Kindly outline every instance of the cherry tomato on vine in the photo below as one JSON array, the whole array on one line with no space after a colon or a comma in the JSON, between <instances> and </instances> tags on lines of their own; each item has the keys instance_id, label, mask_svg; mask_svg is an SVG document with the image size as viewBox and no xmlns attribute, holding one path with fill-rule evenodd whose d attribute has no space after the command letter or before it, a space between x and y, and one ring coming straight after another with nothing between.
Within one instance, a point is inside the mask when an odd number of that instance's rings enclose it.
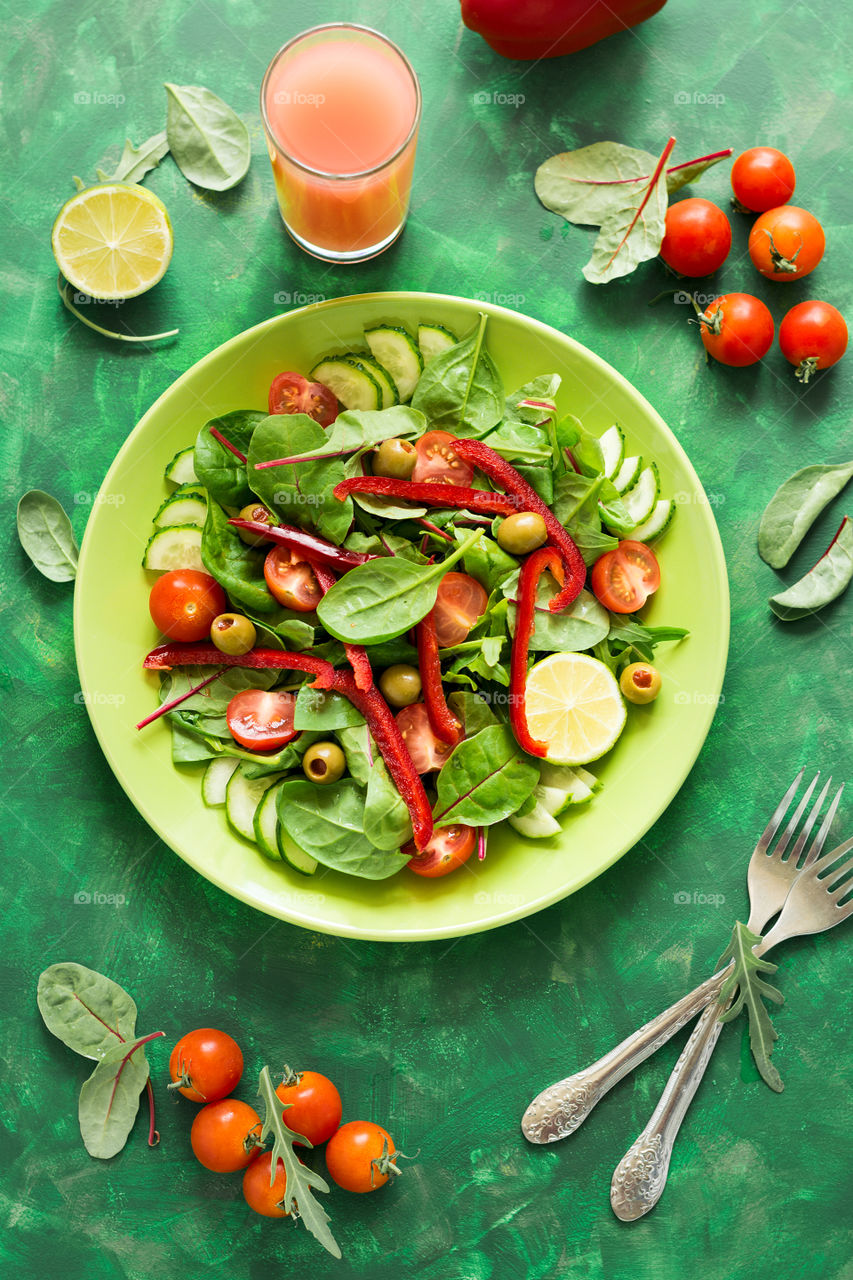
<instances>
[{"instance_id":1,"label":"cherry tomato on vine","mask_svg":"<svg viewBox=\"0 0 853 1280\"><path fill-rule=\"evenodd\" d=\"M468 574L450 571L440 581L433 613L437 642L440 647L448 647L463 642L478 619L485 612L488 602L488 594L479 582Z\"/></svg>"},{"instance_id":2,"label":"cherry tomato on vine","mask_svg":"<svg viewBox=\"0 0 853 1280\"><path fill-rule=\"evenodd\" d=\"M327 1141L339 1127L342 1113L342 1101L336 1086L324 1075L315 1071L293 1072L285 1067L285 1079L276 1087L276 1094L282 1102L290 1105L285 1108L283 1114L284 1121L288 1128L304 1137L314 1146Z\"/></svg>"},{"instance_id":3,"label":"cherry tomato on vine","mask_svg":"<svg viewBox=\"0 0 853 1280\"><path fill-rule=\"evenodd\" d=\"M665 232L659 255L678 274L693 277L706 276L715 271L727 257L731 246L732 233L728 218L718 206L705 199L689 198L668 207L665 220Z\"/></svg>"},{"instance_id":4,"label":"cherry tomato on vine","mask_svg":"<svg viewBox=\"0 0 853 1280\"><path fill-rule=\"evenodd\" d=\"M468 860L474 850L477 840L476 828L461 824L454 824L449 826L436 828L425 850L419 853L412 840L403 847L401 852L411 858L407 865L414 873L427 878L435 878L444 876L455 870Z\"/></svg>"},{"instance_id":5,"label":"cherry tomato on vine","mask_svg":"<svg viewBox=\"0 0 853 1280\"><path fill-rule=\"evenodd\" d=\"M315 610L323 594L310 564L300 558L298 554L286 547L278 545L272 548L265 557L264 568L265 581L272 595L283 606L299 612L307 612Z\"/></svg>"},{"instance_id":6,"label":"cherry tomato on vine","mask_svg":"<svg viewBox=\"0 0 853 1280\"><path fill-rule=\"evenodd\" d=\"M279 1157L274 1183L270 1185L272 1152L263 1153L249 1164L243 1176L242 1189L245 1200L253 1211L265 1217L280 1218L289 1216L290 1209L285 1200L287 1179L283 1160Z\"/></svg>"},{"instance_id":7,"label":"cherry tomato on vine","mask_svg":"<svg viewBox=\"0 0 853 1280\"><path fill-rule=\"evenodd\" d=\"M393 1140L384 1128L372 1122L362 1121L353 1121L342 1126L330 1140L326 1148L326 1163L330 1176L341 1188L358 1193L367 1193L375 1190L386 1183L391 1173L399 1173L393 1158L396 1150Z\"/></svg>"},{"instance_id":8,"label":"cherry tomato on vine","mask_svg":"<svg viewBox=\"0 0 853 1280\"><path fill-rule=\"evenodd\" d=\"M252 688L239 692L232 697L226 709L226 718L229 730L236 741L248 750L257 751L277 751L298 735L294 727L296 698L294 694L283 690L265 690Z\"/></svg>"},{"instance_id":9,"label":"cherry tomato on vine","mask_svg":"<svg viewBox=\"0 0 853 1280\"><path fill-rule=\"evenodd\" d=\"M194 642L207 638L213 619L227 610L227 598L222 588L211 575L195 570L173 570L163 574L153 585L149 599L149 611L156 626L164 635L175 641Z\"/></svg>"},{"instance_id":10,"label":"cherry tomato on vine","mask_svg":"<svg viewBox=\"0 0 853 1280\"><path fill-rule=\"evenodd\" d=\"M204 1105L196 1115L191 1128L190 1139L193 1152L204 1167L215 1172L234 1172L246 1167L260 1152L261 1121L256 1111L246 1103L232 1097Z\"/></svg>"},{"instance_id":11,"label":"cherry tomato on vine","mask_svg":"<svg viewBox=\"0 0 853 1280\"><path fill-rule=\"evenodd\" d=\"M417 459L410 479L415 482L434 482L469 487L473 479L473 468L466 462L459 459L450 443L454 438L450 433L439 430L427 431L415 444Z\"/></svg>"},{"instance_id":12,"label":"cherry tomato on vine","mask_svg":"<svg viewBox=\"0 0 853 1280\"><path fill-rule=\"evenodd\" d=\"M762 212L787 204L794 192L796 181L794 168L789 158L783 153L772 147L754 147L739 155L732 165L731 182L735 200L745 211Z\"/></svg>"},{"instance_id":13,"label":"cherry tomato on vine","mask_svg":"<svg viewBox=\"0 0 853 1280\"><path fill-rule=\"evenodd\" d=\"M773 341L774 325L770 311L761 300L751 295L740 293L729 293L715 299L705 310L700 320L700 334L705 348L712 357L721 363L733 367L743 367L755 363L767 353Z\"/></svg>"},{"instance_id":14,"label":"cherry tomato on vine","mask_svg":"<svg viewBox=\"0 0 853 1280\"><path fill-rule=\"evenodd\" d=\"M634 612L643 606L650 595L658 589L661 579L659 564L653 551L643 543L631 540L622 540L615 550L607 552L596 561L592 569L591 582L593 592L601 604L611 612L623 614Z\"/></svg>"},{"instance_id":15,"label":"cherry tomato on vine","mask_svg":"<svg viewBox=\"0 0 853 1280\"><path fill-rule=\"evenodd\" d=\"M797 304L784 316L779 329L779 344L783 354L790 363L796 366L796 377L806 384L816 370L830 367L839 361L846 351L848 340L848 331L846 323L840 312L830 304L816 299Z\"/></svg>"},{"instance_id":16,"label":"cherry tomato on vine","mask_svg":"<svg viewBox=\"0 0 853 1280\"><path fill-rule=\"evenodd\" d=\"M269 411L270 415L302 413L306 414L326 428L338 417L339 405L334 393L322 383L310 381L300 374L290 371L277 374L271 385L269 395Z\"/></svg>"},{"instance_id":17,"label":"cherry tomato on vine","mask_svg":"<svg viewBox=\"0 0 853 1280\"><path fill-rule=\"evenodd\" d=\"M787 205L764 212L754 223L749 235L748 250L753 264L762 275L771 280L785 282L801 279L812 272L822 259L825 247L825 235L820 222L808 211L793 205Z\"/></svg>"},{"instance_id":18,"label":"cherry tomato on vine","mask_svg":"<svg viewBox=\"0 0 853 1280\"><path fill-rule=\"evenodd\" d=\"M243 1057L240 1048L229 1034L210 1028L202 1028L187 1033L177 1042L170 1056L169 1069L174 1088L194 1102L206 1103L220 1100L228 1096L240 1080L243 1069Z\"/></svg>"},{"instance_id":19,"label":"cherry tomato on vine","mask_svg":"<svg viewBox=\"0 0 853 1280\"><path fill-rule=\"evenodd\" d=\"M422 775L441 768L454 747L439 740L432 731L426 707L423 701L404 706L397 714L395 718L403 739L416 771Z\"/></svg>"}]
</instances>

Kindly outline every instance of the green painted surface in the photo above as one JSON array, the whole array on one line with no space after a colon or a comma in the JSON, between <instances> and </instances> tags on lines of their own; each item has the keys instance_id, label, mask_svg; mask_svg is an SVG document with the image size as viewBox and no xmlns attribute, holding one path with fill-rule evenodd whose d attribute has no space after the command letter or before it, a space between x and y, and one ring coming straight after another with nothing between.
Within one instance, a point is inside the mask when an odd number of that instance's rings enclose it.
<instances>
[{"instance_id":1,"label":"green painted surface","mask_svg":"<svg viewBox=\"0 0 853 1280\"><path fill-rule=\"evenodd\" d=\"M771 805L802 761L850 778L850 596L810 623L776 624L764 603L779 581L754 552L757 516L776 484L798 465L850 457L850 360L803 393L776 352L758 372L706 368L684 306L645 306L668 282L655 264L625 282L595 289L579 278L592 235L563 227L534 200L532 170L550 152L609 136L654 150L674 131L681 159L726 145L781 144L798 166L798 198L825 221L827 260L806 284L755 287L740 220L720 285L760 293L779 318L793 301L819 295L849 309L848 138L850 19L834 5L671 4L647 25L576 57L536 66L505 63L459 25L454 3L252 4L75 5L37 1L4 17L3 355L4 521L11 544L2 569L4 691L2 1061L4 1272L24 1276L166 1278L291 1274L491 1280L537 1277L850 1277L849 933L792 943L777 976L788 1002L775 1016L784 1093L774 1097L757 1079L739 1026L727 1029L676 1150L669 1189L651 1219L619 1225L607 1205L611 1169L644 1122L686 1033L615 1091L577 1136L547 1151L527 1148L516 1126L532 1092L583 1064L706 973L745 906L744 858ZM715 503L732 579L733 633L725 697L697 767L666 815L627 858L574 898L522 924L452 944L380 946L311 935L253 913L205 883L156 840L127 803L100 754L79 699L71 641L71 593L31 572L11 539L13 504L24 487L48 487L65 501L81 534L92 495L127 431L173 378L218 343L304 294L334 295L387 287L487 295L572 333L633 380L681 437ZM46 964L68 957L109 972L136 995L143 1030L220 1024L240 1037L249 1065L243 1097L260 1063L285 1059L328 1070L340 1084L347 1114L386 1121L403 1149L421 1152L398 1185L366 1200L337 1193L329 1205L346 1260L336 1265L302 1231L249 1219L236 1179L204 1173L188 1153L192 1108L160 1100L161 1147L149 1152L139 1123L125 1152L107 1165L88 1159L76 1133L76 1095L87 1068L43 1029L34 1007L35 977ZM377 25L406 47L422 79L426 109L409 228L397 248L359 268L332 270L305 257L281 233L256 112L256 90L270 52L297 29L341 16ZM87 175L130 134L137 142L161 126L164 79L210 84L251 120L256 160L244 185L220 198L193 193L169 161L147 180L172 213L177 250L166 280L132 311L137 330L181 325L180 339L155 351L119 349L72 322L56 298L47 232L75 171ZM791 581L827 544L850 497L838 499L791 565ZM123 895L121 906L75 903L75 893ZM728 179L719 169L700 192L724 201ZM166 1042L150 1050L156 1080L164 1076Z\"/></svg>"}]
</instances>

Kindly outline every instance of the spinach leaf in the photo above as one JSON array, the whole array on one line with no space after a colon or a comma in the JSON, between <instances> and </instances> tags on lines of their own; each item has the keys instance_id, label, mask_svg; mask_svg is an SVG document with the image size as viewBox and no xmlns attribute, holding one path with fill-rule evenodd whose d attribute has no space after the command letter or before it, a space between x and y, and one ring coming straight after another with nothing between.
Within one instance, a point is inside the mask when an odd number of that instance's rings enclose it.
<instances>
[{"instance_id":1,"label":"spinach leaf","mask_svg":"<svg viewBox=\"0 0 853 1280\"><path fill-rule=\"evenodd\" d=\"M378 533L367 534L356 530L349 534L344 543L345 547L351 550L378 555L395 555L421 563L426 563L427 558L410 539L400 535L383 531L381 538ZM407 517L413 513L410 507L406 512Z\"/></svg>"},{"instance_id":2,"label":"spinach leaf","mask_svg":"<svg viewBox=\"0 0 853 1280\"><path fill-rule=\"evenodd\" d=\"M166 131L154 135L141 144L139 148L134 147L130 139L126 139L123 151L114 172L110 175L102 169L97 169L97 175L100 182L120 182L138 184L145 175L159 165L160 161L169 153L169 146Z\"/></svg>"},{"instance_id":3,"label":"spinach leaf","mask_svg":"<svg viewBox=\"0 0 853 1280\"><path fill-rule=\"evenodd\" d=\"M357 567L341 577L321 600L317 611L319 619L330 634L341 640L364 644L371 644L391 639L404 633L424 617L434 605L440 580L481 535L477 529L443 561L430 565L418 565L398 557L374 560Z\"/></svg>"},{"instance_id":4,"label":"spinach leaf","mask_svg":"<svg viewBox=\"0 0 853 1280\"><path fill-rule=\"evenodd\" d=\"M812 465L797 471L778 488L763 513L758 531L758 549L762 559L772 567L779 569L785 566L820 512L846 485L853 476L853 462L834 466L826 465Z\"/></svg>"},{"instance_id":5,"label":"spinach leaf","mask_svg":"<svg viewBox=\"0 0 853 1280\"><path fill-rule=\"evenodd\" d=\"M283 673L276 670L231 667L227 669L207 686L184 700L172 714L194 717L199 714L207 717L224 714L231 699L236 693L249 689L268 689L274 686ZM210 672L210 667L173 667L164 677L161 683L161 701L170 701L192 688Z\"/></svg>"},{"instance_id":6,"label":"spinach leaf","mask_svg":"<svg viewBox=\"0 0 853 1280\"><path fill-rule=\"evenodd\" d=\"M483 346L487 316L482 313L477 330L470 336L431 360L422 373L412 398L412 407L425 414L432 428L441 428L461 437L480 437L500 421L504 410L504 393L502 381L493 360Z\"/></svg>"},{"instance_id":7,"label":"spinach leaf","mask_svg":"<svg viewBox=\"0 0 853 1280\"><path fill-rule=\"evenodd\" d=\"M853 579L853 525L849 517L845 517L832 543L823 556L805 576L786 590L770 598L769 603L772 610L783 621L796 620L815 613L843 593Z\"/></svg>"},{"instance_id":8,"label":"spinach leaf","mask_svg":"<svg viewBox=\"0 0 853 1280\"><path fill-rule=\"evenodd\" d=\"M248 482L246 464L224 446L210 431L214 428L246 457L254 430L268 415L256 410L235 410L209 420L201 429L194 448L194 472L200 483L204 485L211 497L224 506L242 508L251 502L255 496Z\"/></svg>"},{"instance_id":9,"label":"spinach leaf","mask_svg":"<svg viewBox=\"0 0 853 1280\"><path fill-rule=\"evenodd\" d=\"M506 398L505 411L507 419L515 418L527 423L538 424L545 415L541 407L529 406L521 407L520 401L529 400L553 403L562 381L561 376L555 373L536 377L525 384Z\"/></svg>"},{"instance_id":10,"label":"spinach leaf","mask_svg":"<svg viewBox=\"0 0 853 1280\"><path fill-rule=\"evenodd\" d=\"M119 1042L132 1040L135 1035L137 1007L131 996L119 985L104 975L72 961L53 964L43 972L38 979L37 1002L40 1013L49 1031L75 1052L88 1058L100 1059Z\"/></svg>"},{"instance_id":11,"label":"spinach leaf","mask_svg":"<svg viewBox=\"0 0 853 1280\"><path fill-rule=\"evenodd\" d=\"M322 457L318 460L295 463L258 470L256 464L321 451L327 441L324 429L309 416L301 414L271 415L256 427L249 447L247 468L250 485L261 501L288 523L315 530L337 544L342 543L352 523L352 501L348 498L338 502L331 490L346 476L342 459Z\"/></svg>"},{"instance_id":12,"label":"spinach leaf","mask_svg":"<svg viewBox=\"0 0 853 1280\"><path fill-rule=\"evenodd\" d=\"M376 848L386 851L397 851L412 838L412 828L409 810L390 777L383 759L374 746L373 764L369 772L363 817L365 830L370 833L370 840Z\"/></svg>"},{"instance_id":13,"label":"spinach leaf","mask_svg":"<svg viewBox=\"0 0 853 1280\"><path fill-rule=\"evenodd\" d=\"M310 648L314 644L315 626L304 620L305 616L282 607L266 615L263 621L244 608L244 611L256 627L259 644L265 647L280 648L286 647L298 651Z\"/></svg>"},{"instance_id":14,"label":"spinach leaf","mask_svg":"<svg viewBox=\"0 0 853 1280\"><path fill-rule=\"evenodd\" d=\"M59 501L46 492L36 489L26 492L20 499L17 508L17 531L22 547L34 565L45 577L56 582L72 581L76 576L79 553L68 516Z\"/></svg>"},{"instance_id":15,"label":"spinach leaf","mask_svg":"<svg viewBox=\"0 0 853 1280\"><path fill-rule=\"evenodd\" d=\"M495 725L483 729L457 746L438 774L435 818L443 825L462 823L470 825L490 825L502 820L516 811L531 793L539 780L539 768L521 753L509 728L504 725Z\"/></svg>"},{"instance_id":16,"label":"spinach leaf","mask_svg":"<svg viewBox=\"0 0 853 1280\"><path fill-rule=\"evenodd\" d=\"M197 186L214 191L224 191L236 185L248 171L251 158L251 145L248 129L233 109L209 89L199 86L183 86L165 83L168 99L166 132L172 155L185 177Z\"/></svg>"},{"instance_id":17,"label":"spinach leaf","mask_svg":"<svg viewBox=\"0 0 853 1280\"><path fill-rule=\"evenodd\" d=\"M457 690L450 694L448 698L448 704L453 712L462 722L466 738L472 737L482 729L500 723L485 697L478 693L472 693L467 691Z\"/></svg>"},{"instance_id":18,"label":"spinach leaf","mask_svg":"<svg viewBox=\"0 0 853 1280\"><path fill-rule=\"evenodd\" d=\"M550 469L552 462L552 451L547 432L543 427L512 419L506 419L493 430L488 433L483 441L513 465L546 466ZM542 415L542 409L534 411Z\"/></svg>"},{"instance_id":19,"label":"spinach leaf","mask_svg":"<svg viewBox=\"0 0 853 1280\"><path fill-rule=\"evenodd\" d=\"M304 455L308 460L322 456L335 457L365 449L392 438L406 438L423 435L427 427L427 421L423 414L408 405L395 405L382 410L347 410L341 413L325 432L325 442L323 448Z\"/></svg>"},{"instance_id":20,"label":"spinach leaf","mask_svg":"<svg viewBox=\"0 0 853 1280\"><path fill-rule=\"evenodd\" d=\"M368 730L365 722L360 725L338 729L337 736L346 757L347 768L352 778L362 787L366 787L378 752Z\"/></svg>"},{"instance_id":21,"label":"spinach leaf","mask_svg":"<svg viewBox=\"0 0 853 1280\"><path fill-rule=\"evenodd\" d=\"M291 779L283 783L277 799L279 819L284 829L303 850L325 866L344 873L374 880L384 879L394 874L406 864L407 859L397 851L377 849L364 832L364 797L355 781L349 778L320 788L305 779Z\"/></svg>"},{"instance_id":22,"label":"spinach leaf","mask_svg":"<svg viewBox=\"0 0 853 1280\"><path fill-rule=\"evenodd\" d=\"M567 610L557 614L550 612L549 603L559 589L550 577L543 575L539 580L535 610L535 623L529 646L531 651L558 652L583 652L607 637L610 629L610 615L590 592L583 589ZM517 578L506 580L502 587L509 600L508 618L510 634L515 632Z\"/></svg>"},{"instance_id":23,"label":"spinach leaf","mask_svg":"<svg viewBox=\"0 0 853 1280\"><path fill-rule=\"evenodd\" d=\"M237 529L228 523L228 514L212 499L208 504L207 514L202 534L201 557L206 570L218 580L232 599L261 614L276 611L277 603L266 584L263 571L266 548L250 547L240 539Z\"/></svg>"},{"instance_id":24,"label":"spinach leaf","mask_svg":"<svg viewBox=\"0 0 853 1280\"><path fill-rule=\"evenodd\" d=\"M298 730L310 730L325 731L360 725L364 723L364 717L348 699L336 692L316 689L303 685L298 692L294 716L294 728Z\"/></svg>"},{"instance_id":25,"label":"spinach leaf","mask_svg":"<svg viewBox=\"0 0 853 1280\"><path fill-rule=\"evenodd\" d=\"M482 533L464 555L463 562L465 572L476 579L488 593L492 591L511 573L518 569L518 560L503 550L497 541ZM461 544L467 535L463 529L455 528L453 532L457 544Z\"/></svg>"},{"instance_id":26,"label":"spinach leaf","mask_svg":"<svg viewBox=\"0 0 853 1280\"><path fill-rule=\"evenodd\" d=\"M115 1155L124 1147L138 1112L141 1092L149 1079L149 1067L143 1045L153 1037L145 1036L127 1044L119 1043L101 1058L91 1076L84 1082L79 1096L78 1115L82 1138L89 1154L95 1158L108 1159Z\"/></svg>"}]
</instances>

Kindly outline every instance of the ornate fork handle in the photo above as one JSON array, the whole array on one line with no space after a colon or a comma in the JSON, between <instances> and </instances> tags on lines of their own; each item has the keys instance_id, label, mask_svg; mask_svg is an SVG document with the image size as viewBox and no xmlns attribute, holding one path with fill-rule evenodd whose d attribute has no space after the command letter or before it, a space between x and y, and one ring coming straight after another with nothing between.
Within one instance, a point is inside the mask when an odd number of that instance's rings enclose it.
<instances>
[{"instance_id":1,"label":"ornate fork handle","mask_svg":"<svg viewBox=\"0 0 853 1280\"><path fill-rule=\"evenodd\" d=\"M549 1143L570 1135L582 1124L597 1103L616 1083L659 1048L706 1005L717 997L731 965L716 974L619 1044L591 1066L545 1089L530 1103L522 1119L522 1132L533 1143Z\"/></svg>"}]
</instances>

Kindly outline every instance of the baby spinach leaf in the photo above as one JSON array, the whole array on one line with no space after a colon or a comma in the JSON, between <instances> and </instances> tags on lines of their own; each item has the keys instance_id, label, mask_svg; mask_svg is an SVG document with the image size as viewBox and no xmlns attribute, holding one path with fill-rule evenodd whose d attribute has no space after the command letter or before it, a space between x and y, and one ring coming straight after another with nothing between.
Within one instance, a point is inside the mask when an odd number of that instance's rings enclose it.
<instances>
[{"instance_id":1,"label":"baby spinach leaf","mask_svg":"<svg viewBox=\"0 0 853 1280\"><path fill-rule=\"evenodd\" d=\"M386 521L413 519L426 515L428 508L424 506L417 506L389 497L364 493L357 493L352 496L357 507L373 516L377 516Z\"/></svg>"},{"instance_id":2,"label":"baby spinach leaf","mask_svg":"<svg viewBox=\"0 0 853 1280\"><path fill-rule=\"evenodd\" d=\"M38 979L37 1000L40 1013L49 1031L75 1052L89 1058L100 1059L119 1042L132 1040L135 1034L137 1007L131 996L119 985L104 975L74 962L60 962L44 970Z\"/></svg>"},{"instance_id":3,"label":"baby spinach leaf","mask_svg":"<svg viewBox=\"0 0 853 1280\"><path fill-rule=\"evenodd\" d=\"M166 134L173 157L186 178L197 186L210 190L223 191L235 186L247 173L251 158L251 147L248 129L236 113L220 98L208 89L200 86L183 86L165 83L168 99Z\"/></svg>"},{"instance_id":4,"label":"baby spinach leaf","mask_svg":"<svg viewBox=\"0 0 853 1280\"><path fill-rule=\"evenodd\" d=\"M307 685L303 685L298 692L294 716L294 728L298 730L332 730L364 724L364 717L349 700L336 692L314 689Z\"/></svg>"},{"instance_id":5,"label":"baby spinach leaf","mask_svg":"<svg viewBox=\"0 0 853 1280\"><path fill-rule=\"evenodd\" d=\"M478 693L460 690L456 690L448 696L448 704L453 712L462 722L466 738L473 736L482 729L500 723L485 697Z\"/></svg>"},{"instance_id":6,"label":"baby spinach leaf","mask_svg":"<svg viewBox=\"0 0 853 1280\"><path fill-rule=\"evenodd\" d=\"M366 788L377 752L365 722L360 725L338 729L337 736L346 757L347 768L352 778L362 787Z\"/></svg>"},{"instance_id":7,"label":"baby spinach leaf","mask_svg":"<svg viewBox=\"0 0 853 1280\"><path fill-rule=\"evenodd\" d=\"M412 398L412 407L424 413L432 428L444 429L459 437L480 437L500 421L504 411L504 392L501 377L491 357L483 346L487 316L482 313L477 330L470 336L431 360L420 377Z\"/></svg>"},{"instance_id":8,"label":"baby spinach leaf","mask_svg":"<svg viewBox=\"0 0 853 1280\"><path fill-rule=\"evenodd\" d=\"M412 838L412 828L409 810L391 779L381 755L373 746L373 764L369 772L363 818L365 830L370 833L370 840L377 849L399 851L402 845Z\"/></svg>"},{"instance_id":9,"label":"baby spinach leaf","mask_svg":"<svg viewBox=\"0 0 853 1280\"><path fill-rule=\"evenodd\" d=\"M423 414L408 405L395 405L382 410L347 410L341 413L325 432L325 442L323 448L305 456L309 459L321 456L338 456L371 447L387 439L416 437L422 435L427 428L427 421Z\"/></svg>"},{"instance_id":10,"label":"baby spinach leaf","mask_svg":"<svg viewBox=\"0 0 853 1280\"><path fill-rule=\"evenodd\" d=\"M214 501L210 501L202 534L201 557L206 570L218 580L233 600L262 614L275 611L277 603L266 585L263 569L266 548L250 547L240 539L237 529L228 523L228 514Z\"/></svg>"},{"instance_id":11,"label":"baby spinach leaf","mask_svg":"<svg viewBox=\"0 0 853 1280\"><path fill-rule=\"evenodd\" d=\"M770 598L769 603L774 613L784 622L800 619L816 612L841 595L853 579L853 525L849 517L845 517L832 543L823 556L805 576L786 590Z\"/></svg>"},{"instance_id":12,"label":"baby spinach leaf","mask_svg":"<svg viewBox=\"0 0 853 1280\"><path fill-rule=\"evenodd\" d=\"M284 782L278 796L278 814L282 826L300 848L331 869L363 878L377 880L394 875L408 860L397 851L377 849L364 832L364 796L354 780L346 779L320 788L305 779L292 779Z\"/></svg>"},{"instance_id":13,"label":"baby spinach leaf","mask_svg":"<svg viewBox=\"0 0 853 1280\"><path fill-rule=\"evenodd\" d=\"M78 1115L82 1139L89 1154L95 1158L108 1159L115 1155L124 1147L138 1112L141 1092L149 1079L149 1067L143 1045L153 1037L149 1035L125 1044L121 1043L110 1049L100 1060L91 1076L84 1082L79 1096Z\"/></svg>"},{"instance_id":14,"label":"baby spinach leaf","mask_svg":"<svg viewBox=\"0 0 853 1280\"><path fill-rule=\"evenodd\" d=\"M98 180L102 182L120 182L136 184L150 171L154 169L169 152L169 145L166 132L163 131L152 136L136 148L128 138L125 142L123 151L114 173L108 174L102 169L97 169Z\"/></svg>"},{"instance_id":15,"label":"baby spinach leaf","mask_svg":"<svg viewBox=\"0 0 853 1280\"><path fill-rule=\"evenodd\" d=\"M846 485L853 476L853 462L833 466L817 464L798 470L781 485L771 499L762 515L758 535L759 554L771 567L779 569L785 566L820 512Z\"/></svg>"},{"instance_id":16,"label":"baby spinach leaf","mask_svg":"<svg viewBox=\"0 0 853 1280\"><path fill-rule=\"evenodd\" d=\"M196 440L194 455L194 470L199 482L205 486L210 496L222 505L241 508L250 503L255 496L247 478L246 464L210 433L213 427L246 457L255 428L268 416L257 410L235 410L209 420L201 429Z\"/></svg>"},{"instance_id":17,"label":"baby spinach leaf","mask_svg":"<svg viewBox=\"0 0 853 1280\"><path fill-rule=\"evenodd\" d=\"M506 398L505 405L505 415L507 419L515 419L532 424L539 424L547 413L541 406L521 406L521 402L528 400L553 403L562 381L560 374L552 374L540 375L526 383Z\"/></svg>"},{"instance_id":18,"label":"baby spinach leaf","mask_svg":"<svg viewBox=\"0 0 853 1280\"><path fill-rule=\"evenodd\" d=\"M464 555L463 562L465 572L476 579L489 593L504 579L518 568L518 560L505 552L495 540L482 533ZM465 540L465 531L456 527L453 534L458 545Z\"/></svg>"},{"instance_id":19,"label":"baby spinach leaf","mask_svg":"<svg viewBox=\"0 0 853 1280\"><path fill-rule=\"evenodd\" d=\"M384 531L380 537L378 533L370 534L354 531L347 536L343 546L351 550L379 555L397 555L424 564L428 559L410 539L400 535ZM411 509L407 509L406 516L412 515Z\"/></svg>"},{"instance_id":20,"label":"baby spinach leaf","mask_svg":"<svg viewBox=\"0 0 853 1280\"><path fill-rule=\"evenodd\" d=\"M324 457L314 460L258 469L256 464L305 454L312 455L322 451L326 441L324 429L309 416L301 414L271 415L256 427L250 443L247 468L250 485L262 502L288 523L315 530L328 539L339 544L344 540L352 522L352 504L349 498L338 501L331 490L346 476L342 459Z\"/></svg>"},{"instance_id":21,"label":"baby spinach leaf","mask_svg":"<svg viewBox=\"0 0 853 1280\"><path fill-rule=\"evenodd\" d=\"M445 825L460 823L471 825L492 825L517 811L539 781L539 768L521 753L508 726L494 725L483 729L457 746L439 772L437 782L436 822Z\"/></svg>"},{"instance_id":22,"label":"baby spinach leaf","mask_svg":"<svg viewBox=\"0 0 853 1280\"><path fill-rule=\"evenodd\" d=\"M325 629L338 639L355 643L370 644L391 639L404 633L424 617L434 605L440 580L480 537L480 531L476 530L443 561L430 565L418 565L398 557L372 560L348 572L335 583L319 603L317 614Z\"/></svg>"},{"instance_id":23,"label":"baby spinach leaf","mask_svg":"<svg viewBox=\"0 0 853 1280\"><path fill-rule=\"evenodd\" d=\"M485 437L485 442L503 457L517 467L526 466L546 467L550 472L552 461L552 452L548 434L542 427L509 418L505 420Z\"/></svg>"},{"instance_id":24,"label":"baby spinach leaf","mask_svg":"<svg viewBox=\"0 0 853 1280\"><path fill-rule=\"evenodd\" d=\"M582 590L568 609L560 613L551 613L549 603L559 589L549 576L543 575L539 580L536 597L534 630L530 638L530 650L548 652L583 652L606 638L610 629L610 617L607 611L589 591ZM517 577L506 581L502 587L509 601L508 617L510 634L515 635Z\"/></svg>"},{"instance_id":25,"label":"baby spinach leaf","mask_svg":"<svg viewBox=\"0 0 853 1280\"><path fill-rule=\"evenodd\" d=\"M57 499L43 491L35 489L27 492L20 498L17 508L17 531L22 547L34 565L45 577L56 582L72 581L76 576L79 552L67 513Z\"/></svg>"},{"instance_id":26,"label":"baby spinach leaf","mask_svg":"<svg viewBox=\"0 0 853 1280\"><path fill-rule=\"evenodd\" d=\"M251 688L268 689L274 686L283 672L275 670L231 667L227 669L207 686L184 700L174 713L189 716L201 715L208 716L224 715L231 698L237 693ZM173 668L161 683L161 697L164 702L180 696L199 683L206 673L210 675L210 668L186 666Z\"/></svg>"},{"instance_id":27,"label":"baby spinach leaf","mask_svg":"<svg viewBox=\"0 0 853 1280\"><path fill-rule=\"evenodd\" d=\"M718 971L734 960L734 968L721 989L718 1001L724 1010L718 1017L721 1022L731 1021L746 1007L749 1020L750 1047L760 1074L772 1090L781 1092L784 1086L777 1070L770 1060L773 1044L778 1037L762 999L767 998L781 1005L784 1001L782 994L760 976L764 973L770 974L776 972L778 966L756 956L753 949L760 941L760 937L754 934L742 922L735 922L729 945L715 966ZM724 1008L736 994L730 1008Z\"/></svg>"},{"instance_id":28,"label":"baby spinach leaf","mask_svg":"<svg viewBox=\"0 0 853 1280\"><path fill-rule=\"evenodd\" d=\"M316 628L309 622L305 621L305 616L280 607L266 615L263 621L246 609L243 610L256 627L259 645L274 648L287 648L297 651L304 650L313 646Z\"/></svg>"}]
</instances>

